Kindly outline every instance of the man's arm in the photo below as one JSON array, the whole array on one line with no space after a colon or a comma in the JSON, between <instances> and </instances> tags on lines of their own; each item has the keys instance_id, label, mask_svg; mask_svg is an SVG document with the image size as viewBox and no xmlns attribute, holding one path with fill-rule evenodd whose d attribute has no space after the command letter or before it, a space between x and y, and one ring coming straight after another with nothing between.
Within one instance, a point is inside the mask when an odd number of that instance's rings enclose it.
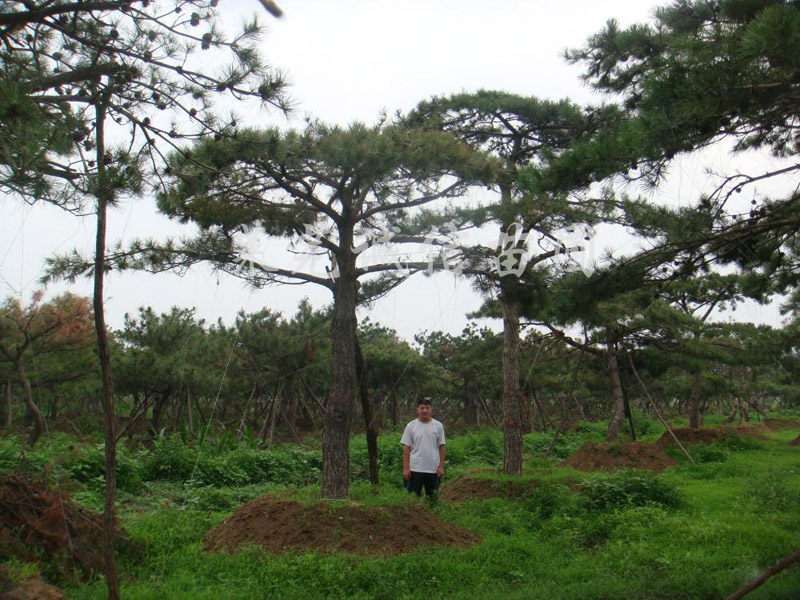
<instances>
[{"instance_id":1,"label":"man's arm","mask_svg":"<svg viewBox=\"0 0 800 600\"><path fill-rule=\"evenodd\" d=\"M439 465L437 471L437 475L442 478L444 470L446 450L446 446L442 443L439 447Z\"/></svg>"},{"instance_id":2,"label":"man's arm","mask_svg":"<svg viewBox=\"0 0 800 600\"><path fill-rule=\"evenodd\" d=\"M410 446L404 445L403 448L403 476L404 480L410 480L410 454L411 450Z\"/></svg>"}]
</instances>

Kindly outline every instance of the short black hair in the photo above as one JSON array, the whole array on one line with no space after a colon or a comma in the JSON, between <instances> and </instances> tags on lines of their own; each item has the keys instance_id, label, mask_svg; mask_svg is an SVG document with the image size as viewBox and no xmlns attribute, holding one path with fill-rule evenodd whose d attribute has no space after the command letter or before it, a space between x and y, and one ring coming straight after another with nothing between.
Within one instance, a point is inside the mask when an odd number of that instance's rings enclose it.
<instances>
[{"instance_id":1,"label":"short black hair","mask_svg":"<svg viewBox=\"0 0 800 600\"><path fill-rule=\"evenodd\" d=\"M416 404L417 408L418 407L423 405L432 406L431 401L427 399L420 399Z\"/></svg>"}]
</instances>

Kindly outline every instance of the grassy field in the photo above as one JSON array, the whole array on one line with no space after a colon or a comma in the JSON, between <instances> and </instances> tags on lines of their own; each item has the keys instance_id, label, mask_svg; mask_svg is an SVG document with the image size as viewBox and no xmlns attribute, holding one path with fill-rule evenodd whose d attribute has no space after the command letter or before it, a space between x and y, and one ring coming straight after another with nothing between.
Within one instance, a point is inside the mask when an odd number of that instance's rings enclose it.
<instances>
[{"instance_id":1,"label":"grassy field","mask_svg":"<svg viewBox=\"0 0 800 600\"><path fill-rule=\"evenodd\" d=\"M362 479L367 464L364 438L356 436L352 444L353 468L352 501L363 504L414 506L480 535L483 543L469 547L428 549L400 556L367 558L352 555L316 553L269 555L253 546L235 554L212 554L203 549L203 536L244 501L268 493L314 503L318 497L319 449L286 446L266 452L225 438L199 446L165 439L152 451L122 450L119 509L122 524L141 547L139 554L120 554L123 597L130 599L382 598L669 599L724 599L782 557L800 549L800 447L787 446L800 429L772 432L762 442L733 437L696 450L696 466L675 454L679 464L656 476L637 471L595 475L558 467L558 463L587 439L601 439L603 425L588 424L562 438L549 461L542 458L550 434L531 434L524 439L527 455L524 479L537 482L515 496L430 505L401 491L399 432L383 433L380 441L383 484L373 487ZM57 434L25 457L29 467L49 469L76 501L97 509L101 504L100 449ZM505 479L495 471L501 461L502 439L498 432L484 430L452 436L448 443L448 468L445 485L467 476L495 481ZM800 599L800 564L770 579L748 599ZM98 578L85 584L62 584L70 599L104 599L104 582ZM16 438L0 439L0 467L9 471L19 462ZM4 566L26 574L40 567L11 560ZM662 431L653 424L642 426L646 440L655 440Z\"/></svg>"}]
</instances>

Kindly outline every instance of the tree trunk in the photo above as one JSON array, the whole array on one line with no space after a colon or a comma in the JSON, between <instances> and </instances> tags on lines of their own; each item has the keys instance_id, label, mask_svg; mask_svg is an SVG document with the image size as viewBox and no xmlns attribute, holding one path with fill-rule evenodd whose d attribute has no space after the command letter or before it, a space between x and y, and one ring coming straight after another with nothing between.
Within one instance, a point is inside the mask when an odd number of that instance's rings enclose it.
<instances>
[{"instance_id":1,"label":"tree trunk","mask_svg":"<svg viewBox=\"0 0 800 600\"><path fill-rule=\"evenodd\" d=\"M167 398L167 394L159 394L154 400L151 421L151 437L154 441L159 436L161 429L161 419L163 411Z\"/></svg>"},{"instance_id":2,"label":"tree trunk","mask_svg":"<svg viewBox=\"0 0 800 600\"><path fill-rule=\"evenodd\" d=\"M113 196L105 179L105 148L104 125L106 113L104 104L100 103L96 110L96 128L97 172L98 186L96 195L97 203L97 220L94 274L93 307L102 382L102 399L105 421L105 502L103 518L103 548L106 582L109 600L119 600L119 585L116 568L114 547L115 529L115 505L116 483L115 469L116 459L116 422L109 346L104 311L104 282L107 206Z\"/></svg>"},{"instance_id":3,"label":"tree trunk","mask_svg":"<svg viewBox=\"0 0 800 600\"><path fill-rule=\"evenodd\" d=\"M613 404L613 416L606 434L606 439L610 441L616 440L625 417L625 402L622 390L617 359L613 341L608 341L605 356L611 388Z\"/></svg>"},{"instance_id":4,"label":"tree trunk","mask_svg":"<svg viewBox=\"0 0 800 600\"><path fill-rule=\"evenodd\" d=\"M478 407L476 402L470 391L469 381L464 385L464 405L463 416L465 425L471 427L477 426L478 422Z\"/></svg>"},{"instance_id":5,"label":"tree trunk","mask_svg":"<svg viewBox=\"0 0 800 600\"><path fill-rule=\"evenodd\" d=\"M10 380L6 384L3 404L2 409L2 413L0 417L2 420L2 427L10 429L12 425L12 384Z\"/></svg>"},{"instance_id":6,"label":"tree trunk","mask_svg":"<svg viewBox=\"0 0 800 600\"><path fill-rule=\"evenodd\" d=\"M356 297L357 281L354 274L355 266L355 256L349 256L348 263L340 259L339 263L340 273L335 283L334 306L331 327L332 354L334 358L331 369L332 381L323 417L323 460L321 496L327 499L347 499L349 482L349 432L350 420L355 398L356 368ZM353 241L345 236L340 236L340 246L344 255Z\"/></svg>"},{"instance_id":7,"label":"tree trunk","mask_svg":"<svg viewBox=\"0 0 800 600\"><path fill-rule=\"evenodd\" d=\"M185 394L185 398L187 418L187 427L189 434L193 436L194 432L193 411L190 391L187 387Z\"/></svg>"},{"instance_id":8,"label":"tree trunk","mask_svg":"<svg viewBox=\"0 0 800 600\"><path fill-rule=\"evenodd\" d=\"M690 408L689 413L690 421L689 425L693 428L699 428L702 424L702 418L700 398L701 388L701 376L698 372L693 378L690 396Z\"/></svg>"},{"instance_id":9,"label":"tree trunk","mask_svg":"<svg viewBox=\"0 0 800 600\"><path fill-rule=\"evenodd\" d=\"M503 425L503 439L504 443L503 458L503 472L507 475L522 475L522 436L521 427L522 413L520 405L519 374L519 320L517 303L501 296L501 305L503 313L504 334L503 353L503 408L504 412Z\"/></svg>"},{"instance_id":10,"label":"tree trunk","mask_svg":"<svg viewBox=\"0 0 800 600\"><path fill-rule=\"evenodd\" d=\"M392 425L395 426L397 425L398 417L398 402L396 388L396 384L392 387L391 394L391 415Z\"/></svg>"},{"instance_id":11,"label":"tree trunk","mask_svg":"<svg viewBox=\"0 0 800 600\"><path fill-rule=\"evenodd\" d=\"M15 365L17 375L23 390L23 396L28 412L32 419L34 424L33 429L30 434L27 441L27 445L32 448L38 440L41 434L45 429L45 423L43 415L34 401L33 397L32 388L21 360L16 360Z\"/></svg>"},{"instance_id":12,"label":"tree trunk","mask_svg":"<svg viewBox=\"0 0 800 600\"><path fill-rule=\"evenodd\" d=\"M366 367L360 345L356 337L356 360L358 383L363 415L365 420L370 482L375 485L379 484L378 455L378 433L373 406L370 400Z\"/></svg>"}]
</instances>

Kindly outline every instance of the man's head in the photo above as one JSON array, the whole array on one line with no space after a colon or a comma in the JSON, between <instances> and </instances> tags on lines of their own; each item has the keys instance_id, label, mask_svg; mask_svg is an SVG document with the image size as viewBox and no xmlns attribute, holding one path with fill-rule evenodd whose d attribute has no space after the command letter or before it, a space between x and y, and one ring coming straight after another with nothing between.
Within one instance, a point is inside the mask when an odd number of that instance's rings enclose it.
<instances>
[{"instance_id":1,"label":"man's head","mask_svg":"<svg viewBox=\"0 0 800 600\"><path fill-rule=\"evenodd\" d=\"M426 400L420 400L417 404L416 413L420 421L425 422L430 422L432 414L432 410L431 403Z\"/></svg>"}]
</instances>

